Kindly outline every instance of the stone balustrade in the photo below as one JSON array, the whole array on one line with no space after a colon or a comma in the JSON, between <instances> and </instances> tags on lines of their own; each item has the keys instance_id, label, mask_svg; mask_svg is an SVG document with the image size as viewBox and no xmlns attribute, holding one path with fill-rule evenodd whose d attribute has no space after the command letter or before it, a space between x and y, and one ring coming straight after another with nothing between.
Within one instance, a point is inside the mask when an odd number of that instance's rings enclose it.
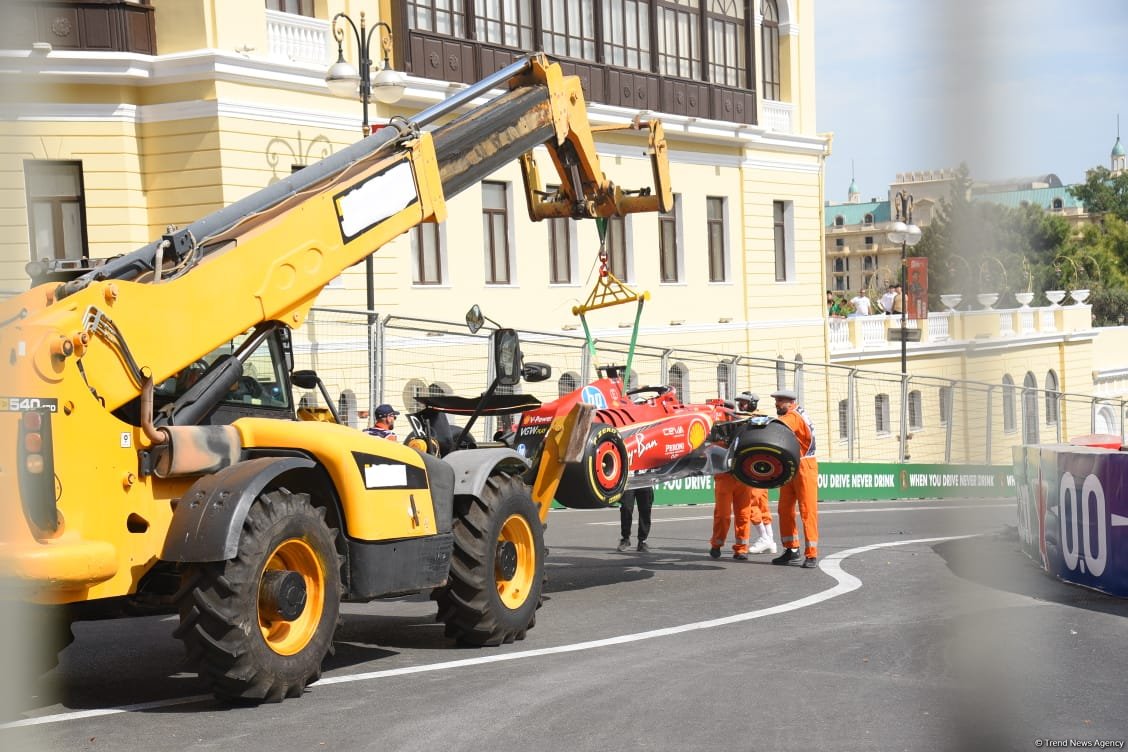
<instances>
[{"instance_id":1,"label":"stone balustrade","mask_svg":"<svg viewBox=\"0 0 1128 752\"><path fill-rule=\"evenodd\" d=\"M920 342L909 342L908 350L942 343L953 344L994 339L1014 339L1030 336L1086 331L1092 328L1091 305L1073 304L1066 306L1024 307L1011 309L982 309L963 311L930 312L926 319L906 321L909 329L921 330ZM840 354L899 348L899 342L889 340L888 329L900 327L900 316L872 315L828 320L828 343L831 353Z\"/></svg>"}]
</instances>

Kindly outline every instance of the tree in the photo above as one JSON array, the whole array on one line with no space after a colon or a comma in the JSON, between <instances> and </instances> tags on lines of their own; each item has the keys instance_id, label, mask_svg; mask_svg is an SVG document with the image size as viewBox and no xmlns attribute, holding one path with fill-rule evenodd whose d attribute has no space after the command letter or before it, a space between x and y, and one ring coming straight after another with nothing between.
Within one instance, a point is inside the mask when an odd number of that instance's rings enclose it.
<instances>
[{"instance_id":1,"label":"tree","mask_svg":"<svg viewBox=\"0 0 1128 752\"><path fill-rule=\"evenodd\" d=\"M1087 171L1085 183L1069 187L1069 192L1084 204L1087 212L1092 215L1111 215L1128 222L1128 172L1122 172L1114 177L1108 168L1099 166Z\"/></svg>"}]
</instances>

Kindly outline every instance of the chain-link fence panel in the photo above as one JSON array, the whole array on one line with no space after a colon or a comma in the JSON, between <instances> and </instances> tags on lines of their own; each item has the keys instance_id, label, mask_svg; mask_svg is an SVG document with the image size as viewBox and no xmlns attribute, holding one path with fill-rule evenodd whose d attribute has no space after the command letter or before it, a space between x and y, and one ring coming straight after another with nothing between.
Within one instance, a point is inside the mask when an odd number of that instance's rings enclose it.
<instances>
[{"instance_id":1,"label":"chain-link fence panel","mask_svg":"<svg viewBox=\"0 0 1128 752\"><path fill-rule=\"evenodd\" d=\"M510 389L549 402L599 377L606 366L630 367L627 388L670 385L687 403L719 398L729 400L747 389L760 395L759 411L770 415L775 410L770 394L779 389L793 389L815 425L818 456L829 461L976 464L1010 464L1012 447L1021 444L1054 443L1093 432L1125 436L1128 401L1029 388L1013 384L989 384L927 376L911 376L833 365L638 344L633 350L623 341L595 341L590 348L584 336L520 330L524 360L549 364L553 376L544 382L524 382ZM407 412L421 409L417 397L425 393L476 396L487 388L492 376L490 328L471 335L464 323L387 316L370 329L366 314L315 308L306 327L294 335L295 367L316 369L354 426L371 408L367 395ZM472 434L478 439L489 438L512 418L488 418L477 423ZM318 394L300 395L309 404L317 404Z\"/></svg>"}]
</instances>

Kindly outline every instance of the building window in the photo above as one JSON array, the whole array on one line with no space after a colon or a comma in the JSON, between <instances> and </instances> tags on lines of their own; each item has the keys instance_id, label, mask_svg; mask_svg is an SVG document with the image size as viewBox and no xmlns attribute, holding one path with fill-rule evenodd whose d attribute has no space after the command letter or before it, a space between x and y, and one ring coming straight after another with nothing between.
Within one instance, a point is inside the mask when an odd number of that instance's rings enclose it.
<instances>
[{"instance_id":1,"label":"building window","mask_svg":"<svg viewBox=\"0 0 1128 752\"><path fill-rule=\"evenodd\" d=\"M571 284L573 280L574 257L573 248L573 220L565 218L552 218L547 221L549 237L550 271L550 284ZM549 186L547 190L551 193L558 190L558 186Z\"/></svg>"},{"instance_id":2,"label":"building window","mask_svg":"<svg viewBox=\"0 0 1128 752\"><path fill-rule=\"evenodd\" d=\"M731 381L734 376L732 367L727 363L720 363L717 367L716 373L717 379L717 394L720 399L725 400L734 399L734 391L732 388Z\"/></svg>"},{"instance_id":3,"label":"building window","mask_svg":"<svg viewBox=\"0 0 1128 752\"><path fill-rule=\"evenodd\" d=\"M684 363L676 363L669 367L668 375L669 385L678 397L684 403L689 403L689 369Z\"/></svg>"},{"instance_id":4,"label":"building window","mask_svg":"<svg viewBox=\"0 0 1128 752\"><path fill-rule=\"evenodd\" d=\"M842 227L845 223L845 218L841 215L837 215L834 220L834 225L837 227Z\"/></svg>"},{"instance_id":5,"label":"building window","mask_svg":"<svg viewBox=\"0 0 1128 752\"><path fill-rule=\"evenodd\" d=\"M745 7L749 3L732 0L709 0L705 17L708 39L709 81L735 87L744 87L745 55Z\"/></svg>"},{"instance_id":6,"label":"building window","mask_svg":"<svg viewBox=\"0 0 1128 752\"><path fill-rule=\"evenodd\" d=\"M1054 198L1052 201L1052 210L1057 211L1061 211L1063 208L1063 200L1060 198Z\"/></svg>"},{"instance_id":7,"label":"building window","mask_svg":"<svg viewBox=\"0 0 1128 752\"><path fill-rule=\"evenodd\" d=\"M659 73L665 75L698 80L702 79L699 21L699 0L656 0L658 49L657 54Z\"/></svg>"},{"instance_id":8,"label":"building window","mask_svg":"<svg viewBox=\"0 0 1128 752\"><path fill-rule=\"evenodd\" d=\"M602 3L603 13L604 62L615 66L647 71L651 70L650 40L650 0L606 0ZM547 3L554 4L554 0L543 0Z\"/></svg>"},{"instance_id":9,"label":"building window","mask_svg":"<svg viewBox=\"0 0 1128 752\"><path fill-rule=\"evenodd\" d=\"M840 249L845 247L845 238L835 238L835 246Z\"/></svg>"},{"instance_id":10,"label":"building window","mask_svg":"<svg viewBox=\"0 0 1128 752\"><path fill-rule=\"evenodd\" d=\"M837 273L843 273L849 271L849 260L844 258L836 258L834 261L834 271Z\"/></svg>"},{"instance_id":11,"label":"building window","mask_svg":"<svg viewBox=\"0 0 1128 752\"><path fill-rule=\"evenodd\" d=\"M543 29L543 39L544 51L551 54L591 61L595 60L596 45L594 11L594 0L541 0L541 22Z\"/></svg>"},{"instance_id":12,"label":"building window","mask_svg":"<svg viewBox=\"0 0 1128 752\"><path fill-rule=\"evenodd\" d=\"M910 429L917 430L923 428L923 415L922 396L920 390L911 390L908 395L909 425Z\"/></svg>"},{"instance_id":13,"label":"building window","mask_svg":"<svg viewBox=\"0 0 1128 752\"><path fill-rule=\"evenodd\" d=\"M775 278L776 282L789 281L794 273L792 238L791 234L792 212L792 203L783 201L773 201L773 224L775 268Z\"/></svg>"},{"instance_id":14,"label":"building window","mask_svg":"<svg viewBox=\"0 0 1128 752\"><path fill-rule=\"evenodd\" d=\"M558 381L558 396L562 397L566 396L576 390L579 385L579 379L578 374L569 371L562 374Z\"/></svg>"},{"instance_id":15,"label":"building window","mask_svg":"<svg viewBox=\"0 0 1128 752\"><path fill-rule=\"evenodd\" d=\"M625 282L630 281L627 247L626 223L624 217L611 217L608 221L605 243L605 249L608 259L609 270L619 280Z\"/></svg>"},{"instance_id":16,"label":"building window","mask_svg":"<svg viewBox=\"0 0 1128 752\"><path fill-rule=\"evenodd\" d=\"M938 388L939 421L941 425L946 425L950 419L952 406L952 387L948 386Z\"/></svg>"},{"instance_id":17,"label":"building window","mask_svg":"<svg viewBox=\"0 0 1128 752\"><path fill-rule=\"evenodd\" d=\"M874 217L872 213L868 213L864 215L863 224L866 225L873 225ZM872 238L868 238L866 242L868 243L872 243Z\"/></svg>"},{"instance_id":18,"label":"building window","mask_svg":"<svg viewBox=\"0 0 1128 752\"><path fill-rule=\"evenodd\" d=\"M31 260L44 259L84 259L88 257L83 174L81 161L28 160L24 162L25 183L31 242Z\"/></svg>"},{"instance_id":19,"label":"building window","mask_svg":"<svg viewBox=\"0 0 1128 752\"><path fill-rule=\"evenodd\" d=\"M662 212L658 214L659 230L660 279L661 283L676 283L682 281L680 245L678 241L679 237L679 229L678 216L680 212L681 198L680 194L674 194L674 206L670 212Z\"/></svg>"},{"instance_id":20,"label":"building window","mask_svg":"<svg viewBox=\"0 0 1128 752\"><path fill-rule=\"evenodd\" d=\"M440 224L427 222L412 228L409 234L412 254L413 284L418 285L442 285L444 277L443 273L444 263L443 245L441 239Z\"/></svg>"},{"instance_id":21,"label":"building window","mask_svg":"<svg viewBox=\"0 0 1128 752\"><path fill-rule=\"evenodd\" d=\"M872 271L876 268L875 259L873 256L862 256L863 270L866 271Z\"/></svg>"},{"instance_id":22,"label":"building window","mask_svg":"<svg viewBox=\"0 0 1128 752\"><path fill-rule=\"evenodd\" d=\"M781 95L779 14L776 0L761 0L761 13L762 17L761 36L762 68L763 98L768 100L779 101Z\"/></svg>"},{"instance_id":23,"label":"building window","mask_svg":"<svg viewBox=\"0 0 1128 752\"><path fill-rule=\"evenodd\" d=\"M726 244L727 233L726 210L726 199L722 197L707 197L707 236L709 260L709 282L727 282L727 265L728 267Z\"/></svg>"},{"instance_id":24,"label":"building window","mask_svg":"<svg viewBox=\"0 0 1128 752\"><path fill-rule=\"evenodd\" d=\"M1057 424L1059 417L1059 396L1060 398L1058 378L1055 371L1051 369L1047 372L1045 380L1045 416L1047 425L1053 425Z\"/></svg>"},{"instance_id":25,"label":"building window","mask_svg":"<svg viewBox=\"0 0 1128 752\"><path fill-rule=\"evenodd\" d=\"M484 243L486 252L486 283L491 284L511 284L511 272L509 242L508 201L508 184L495 182L482 182Z\"/></svg>"},{"instance_id":26,"label":"building window","mask_svg":"<svg viewBox=\"0 0 1128 752\"><path fill-rule=\"evenodd\" d=\"M408 0L407 6L408 27L461 38L466 37L466 26L463 0Z\"/></svg>"},{"instance_id":27,"label":"building window","mask_svg":"<svg viewBox=\"0 0 1128 752\"><path fill-rule=\"evenodd\" d=\"M314 0L266 0L266 8L269 10L277 11L310 17L314 17Z\"/></svg>"},{"instance_id":28,"label":"building window","mask_svg":"<svg viewBox=\"0 0 1128 752\"><path fill-rule=\"evenodd\" d=\"M1016 432L1015 398L1015 391L1013 379L1009 374L1003 376L1002 385L1002 399L1003 429L1005 433L1012 433Z\"/></svg>"},{"instance_id":29,"label":"building window","mask_svg":"<svg viewBox=\"0 0 1128 752\"><path fill-rule=\"evenodd\" d=\"M890 402L889 395L885 393L875 395L874 399L875 411L875 426L877 435L888 435L890 431L889 406Z\"/></svg>"},{"instance_id":30,"label":"building window","mask_svg":"<svg viewBox=\"0 0 1128 752\"><path fill-rule=\"evenodd\" d=\"M1023 444L1039 444L1038 398L1036 378L1032 372L1027 372L1024 378L1024 384L1022 394L1022 414Z\"/></svg>"},{"instance_id":31,"label":"building window","mask_svg":"<svg viewBox=\"0 0 1128 752\"><path fill-rule=\"evenodd\" d=\"M865 245L870 246L872 247L874 243L874 239L873 236L865 236L864 241Z\"/></svg>"},{"instance_id":32,"label":"building window","mask_svg":"<svg viewBox=\"0 0 1128 752\"><path fill-rule=\"evenodd\" d=\"M476 41L529 50L534 49L532 0L507 0L503 3L496 0L474 0L475 29Z\"/></svg>"},{"instance_id":33,"label":"building window","mask_svg":"<svg viewBox=\"0 0 1128 752\"><path fill-rule=\"evenodd\" d=\"M840 400L837 405L838 427L838 438L841 440L848 440L849 436L849 400Z\"/></svg>"}]
</instances>

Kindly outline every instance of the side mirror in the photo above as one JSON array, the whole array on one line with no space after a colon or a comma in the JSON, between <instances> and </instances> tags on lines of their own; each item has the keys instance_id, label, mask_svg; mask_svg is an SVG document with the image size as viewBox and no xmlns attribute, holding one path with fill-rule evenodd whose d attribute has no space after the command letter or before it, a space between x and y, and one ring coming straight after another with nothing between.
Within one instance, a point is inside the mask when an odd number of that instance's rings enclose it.
<instances>
[{"instance_id":1,"label":"side mirror","mask_svg":"<svg viewBox=\"0 0 1128 752\"><path fill-rule=\"evenodd\" d=\"M526 362L521 369L521 375L524 381L532 383L548 380L552 374L551 366L549 364L537 362Z\"/></svg>"},{"instance_id":2,"label":"side mirror","mask_svg":"<svg viewBox=\"0 0 1128 752\"><path fill-rule=\"evenodd\" d=\"M317 373L312 370L299 370L291 372L291 380L293 384L299 388L309 390L317 388L319 383L319 379Z\"/></svg>"},{"instance_id":3,"label":"side mirror","mask_svg":"<svg viewBox=\"0 0 1128 752\"><path fill-rule=\"evenodd\" d=\"M471 334L475 334L481 329L485 322L485 318L477 304L473 304L467 313L465 319L467 326Z\"/></svg>"},{"instance_id":4,"label":"side mirror","mask_svg":"<svg viewBox=\"0 0 1128 752\"><path fill-rule=\"evenodd\" d=\"M493 338L494 345L493 350L496 379L499 385L510 386L516 385L520 382L522 373L522 357L518 333L513 329L503 328L496 331Z\"/></svg>"}]
</instances>

